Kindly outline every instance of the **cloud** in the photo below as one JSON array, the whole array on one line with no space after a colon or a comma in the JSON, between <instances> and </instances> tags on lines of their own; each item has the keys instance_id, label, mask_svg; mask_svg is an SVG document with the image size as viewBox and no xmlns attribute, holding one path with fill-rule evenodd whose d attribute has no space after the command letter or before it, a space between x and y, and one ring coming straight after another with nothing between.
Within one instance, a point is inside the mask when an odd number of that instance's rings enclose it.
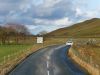
<instances>
[{"instance_id":1,"label":"cloud","mask_svg":"<svg viewBox=\"0 0 100 75\"><path fill-rule=\"evenodd\" d=\"M38 10L36 10L37 14L35 15L39 15L36 17L40 18L49 19L58 19L62 18L66 16L68 17L69 16L70 18L71 13L75 13L74 12L72 9L72 5L71 7L72 3L70 0L45 0L43 4L39 7L38 6Z\"/></svg>"},{"instance_id":2,"label":"cloud","mask_svg":"<svg viewBox=\"0 0 100 75\"><path fill-rule=\"evenodd\" d=\"M92 6L91 8L91 4L90 0L85 0L81 1L77 0L0 0L0 23L3 24L1 23L12 22L17 22L23 24L30 25L34 25L33 27L34 29L34 26L40 27L40 25L44 27L42 28L48 27L46 28L50 27L52 28L48 28L52 30L59 28L67 26L76 22L92 18L96 17L100 17L99 11L100 13L100 8L98 8L99 6L97 5L97 8L93 9L91 9L95 7Z\"/></svg>"},{"instance_id":3,"label":"cloud","mask_svg":"<svg viewBox=\"0 0 100 75\"><path fill-rule=\"evenodd\" d=\"M71 20L70 21L68 17L64 17L64 18L54 20L42 19L34 19L34 23L38 25L42 25L40 24L45 25L51 25L64 26L68 26L73 23Z\"/></svg>"},{"instance_id":4,"label":"cloud","mask_svg":"<svg viewBox=\"0 0 100 75\"><path fill-rule=\"evenodd\" d=\"M80 8L76 8L76 17L82 16L83 14L82 10Z\"/></svg>"},{"instance_id":5,"label":"cloud","mask_svg":"<svg viewBox=\"0 0 100 75\"><path fill-rule=\"evenodd\" d=\"M16 21L18 20L21 15L21 19L26 19L24 18L30 17L34 19L46 19L50 20L55 19L53 20L57 19L60 19L65 17L69 17L72 16L71 13L75 13L74 12L72 8L72 4L73 5L71 1L69 0L40 0L40 2L39 2L35 0L29 0L31 1L27 0L22 0L24 1L20 0L15 1L17 0L4 0L0 1L0 7L3 7L1 8L0 9L0 13L1 11L4 15L9 16L9 19L10 17L12 21L13 18L17 20ZM33 22L29 23L32 24L32 23ZM5 11L5 15L4 13ZM5 19L6 21L6 18Z\"/></svg>"},{"instance_id":6,"label":"cloud","mask_svg":"<svg viewBox=\"0 0 100 75\"><path fill-rule=\"evenodd\" d=\"M100 13L99 15L100 10L98 9L86 10L88 9L83 9L80 7L76 7L75 9L76 15L75 13L75 18L74 18L76 22L81 22L85 20L87 20L93 18L100 18Z\"/></svg>"},{"instance_id":7,"label":"cloud","mask_svg":"<svg viewBox=\"0 0 100 75\"><path fill-rule=\"evenodd\" d=\"M47 31L47 32L50 32L54 30L59 29L59 28L67 27L72 24L73 22L69 20L69 18L68 17L65 17L61 19L57 19L57 20L48 20L48 19L46 20L46 19L35 19L35 21L34 21L35 25L30 25L30 26L27 26L31 33L35 34L35 35L38 34L39 32L41 32L41 31ZM36 25L37 24L37 25Z\"/></svg>"},{"instance_id":8,"label":"cloud","mask_svg":"<svg viewBox=\"0 0 100 75\"><path fill-rule=\"evenodd\" d=\"M98 16L99 12L100 11L87 11L85 14L86 17L89 18L93 18Z\"/></svg>"},{"instance_id":9,"label":"cloud","mask_svg":"<svg viewBox=\"0 0 100 75\"><path fill-rule=\"evenodd\" d=\"M73 23L73 22L68 19L70 18L66 17L55 21L55 24L58 25L67 25L65 26L70 25Z\"/></svg>"}]
</instances>

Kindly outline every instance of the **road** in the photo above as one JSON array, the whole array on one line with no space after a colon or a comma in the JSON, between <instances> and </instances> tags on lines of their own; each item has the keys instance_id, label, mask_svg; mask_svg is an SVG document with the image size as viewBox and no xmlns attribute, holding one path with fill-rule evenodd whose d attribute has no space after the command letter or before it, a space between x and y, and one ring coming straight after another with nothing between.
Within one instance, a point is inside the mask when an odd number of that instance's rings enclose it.
<instances>
[{"instance_id":1,"label":"road","mask_svg":"<svg viewBox=\"0 0 100 75\"><path fill-rule=\"evenodd\" d=\"M80 67L71 61L71 59L67 56L66 51L68 51L70 47L71 46L61 45L53 45L55 46L50 46L39 50L39 51L36 52L31 55L21 63L12 71L7 75L87 75Z\"/></svg>"}]
</instances>

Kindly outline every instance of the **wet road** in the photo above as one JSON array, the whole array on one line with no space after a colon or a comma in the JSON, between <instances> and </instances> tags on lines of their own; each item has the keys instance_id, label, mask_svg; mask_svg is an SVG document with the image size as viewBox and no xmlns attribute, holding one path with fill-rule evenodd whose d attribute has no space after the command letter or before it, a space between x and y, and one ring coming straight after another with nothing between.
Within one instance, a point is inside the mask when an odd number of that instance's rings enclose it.
<instances>
[{"instance_id":1,"label":"wet road","mask_svg":"<svg viewBox=\"0 0 100 75\"><path fill-rule=\"evenodd\" d=\"M53 45L55 46L51 46L41 49L38 51L29 56L29 57L16 67L13 71L8 74L9 75L87 75L81 68L74 63L69 58L66 54L67 51L68 53L68 51L70 47L71 46L61 45Z\"/></svg>"}]
</instances>

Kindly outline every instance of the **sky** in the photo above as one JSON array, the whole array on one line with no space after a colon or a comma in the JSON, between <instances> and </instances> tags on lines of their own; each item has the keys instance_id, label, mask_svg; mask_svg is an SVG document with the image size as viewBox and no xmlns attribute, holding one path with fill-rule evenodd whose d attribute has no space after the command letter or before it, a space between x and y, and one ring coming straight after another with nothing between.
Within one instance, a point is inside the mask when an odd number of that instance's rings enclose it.
<instances>
[{"instance_id":1,"label":"sky","mask_svg":"<svg viewBox=\"0 0 100 75\"><path fill-rule=\"evenodd\" d=\"M36 34L37 34L42 31L46 31L49 32L57 29L60 28L66 27L78 22L80 22L88 19L95 18L100 18L100 13L99 15L100 9L100 0L0 0L0 25L5 24L10 22L23 24L29 29L31 33Z\"/></svg>"}]
</instances>

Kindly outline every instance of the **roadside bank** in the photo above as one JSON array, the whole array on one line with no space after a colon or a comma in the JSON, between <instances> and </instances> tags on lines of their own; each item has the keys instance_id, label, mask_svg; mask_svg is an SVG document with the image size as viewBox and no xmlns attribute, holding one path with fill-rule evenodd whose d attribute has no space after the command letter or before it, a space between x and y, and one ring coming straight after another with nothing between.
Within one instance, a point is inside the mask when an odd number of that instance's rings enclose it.
<instances>
[{"instance_id":1,"label":"roadside bank","mask_svg":"<svg viewBox=\"0 0 100 75\"><path fill-rule=\"evenodd\" d=\"M68 54L74 61L87 70L90 74L91 75L100 75L100 70L99 69L92 66L88 63L81 59L75 52L74 48L71 47Z\"/></svg>"}]
</instances>

